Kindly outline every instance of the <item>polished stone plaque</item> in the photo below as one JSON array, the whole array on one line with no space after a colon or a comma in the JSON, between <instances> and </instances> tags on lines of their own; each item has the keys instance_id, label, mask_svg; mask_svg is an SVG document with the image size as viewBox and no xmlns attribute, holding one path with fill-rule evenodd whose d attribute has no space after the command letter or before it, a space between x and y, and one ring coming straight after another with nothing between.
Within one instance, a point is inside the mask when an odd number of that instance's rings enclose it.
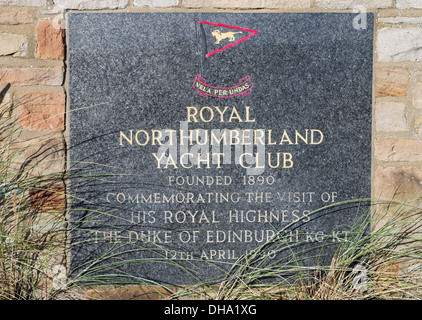
<instances>
[{"instance_id":1,"label":"polished stone plaque","mask_svg":"<svg viewBox=\"0 0 422 320\"><path fill-rule=\"evenodd\" d=\"M71 200L71 270L75 280L99 283L129 283L140 282L184 284L221 281L237 260L262 269L273 268L280 277L291 275L292 266L315 267L329 265L336 249L354 236L355 226L366 217L365 202L353 200L371 198L371 134L373 14L366 14L364 23L356 23L357 14L347 13L69 13L69 97Z\"/></svg>"}]
</instances>

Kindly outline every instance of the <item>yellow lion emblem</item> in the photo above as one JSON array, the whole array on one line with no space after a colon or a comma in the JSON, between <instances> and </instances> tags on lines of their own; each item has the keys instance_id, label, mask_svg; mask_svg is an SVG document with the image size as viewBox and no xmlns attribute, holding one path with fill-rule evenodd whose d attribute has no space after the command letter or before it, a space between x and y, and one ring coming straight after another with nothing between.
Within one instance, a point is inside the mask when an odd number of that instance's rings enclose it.
<instances>
[{"instance_id":1,"label":"yellow lion emblem","mask_svg":"<svg viewBox=\"0 0 422 320\"><path fill-rule=\"evenodd\" d=\"M239 32L229 32L221 33L220 30L214 30L213 32L212 30L212 34L216 39L216 40L215 44L219 44L221 40L223 40L227 38L231 42L235 41L235 37L234 35L238 33L242 33L241 31Z\"/></svg>"}]
</instances>

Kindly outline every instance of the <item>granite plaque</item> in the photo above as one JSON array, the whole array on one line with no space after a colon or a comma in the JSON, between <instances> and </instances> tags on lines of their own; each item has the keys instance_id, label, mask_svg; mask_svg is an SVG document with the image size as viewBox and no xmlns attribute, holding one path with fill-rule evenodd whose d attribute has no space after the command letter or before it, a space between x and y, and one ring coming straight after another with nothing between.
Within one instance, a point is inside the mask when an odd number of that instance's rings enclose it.
<instances>
[{"instance_id":1,"label":"granite plaque","mask_svg":"<svg viewBox=\"0 0 422 320\"><path fill-rule=\"evenodd\" d=\"M243 257L260 268L270 266L282 276L281 269L291 270L293 265L309 267L329 264L337 247L350 239L353 226L366 216L362 203L344 201L369 198L371 191L371 132L373 15L367 13L364 24L356 26L356 13L69 13L69 100L71 192L74 196L71 205L71 270L75 280L108 283L152 282L180 284L221 281L236 261Z\"/></svg>"}]
</instances>

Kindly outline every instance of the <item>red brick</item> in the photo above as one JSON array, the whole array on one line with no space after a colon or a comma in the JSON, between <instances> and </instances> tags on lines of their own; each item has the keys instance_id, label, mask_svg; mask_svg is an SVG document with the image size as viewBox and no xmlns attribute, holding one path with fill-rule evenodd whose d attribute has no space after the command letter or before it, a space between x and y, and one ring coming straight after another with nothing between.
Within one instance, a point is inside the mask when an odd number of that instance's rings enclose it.
<instances>
[{"instance_id":1,"label":"red brick","mask_svg":"<svg viewBox=\"0 0 422 320\"><path fill-rule=\"evenodd\" d=\"M24 85L45 85L58 86L62 85L64 76L62 67L55 67L51 68L0 68L0 85L4 85L8 84L21 86Z\"/></svg>"},{"instance_id":2,"label":"red brick","mask_svg":"<svg viewBox=\"0 0 422 320\"><path fill-rule=\"evenodd\" d=\"M64 131L64 126L65 100L65 95L61 93L27 93L20 99L20 124L24 127L34 130L41 130Z\"/></svg>"},{"instance_id":3,"label":"red brick","mask_svg":"<svg viewBox=\"0 0 422 320\"><path fill-rule=\"evenodd\" d=\"M60 59L64 59L64 54L65 50L64 43L64 35L65 37L64 29L58 28L53 28L53 22L44 20L38 22L35 30L36 34L37 42L38 43L36 57L39 58Z\"/></svg>"}]
</instances>

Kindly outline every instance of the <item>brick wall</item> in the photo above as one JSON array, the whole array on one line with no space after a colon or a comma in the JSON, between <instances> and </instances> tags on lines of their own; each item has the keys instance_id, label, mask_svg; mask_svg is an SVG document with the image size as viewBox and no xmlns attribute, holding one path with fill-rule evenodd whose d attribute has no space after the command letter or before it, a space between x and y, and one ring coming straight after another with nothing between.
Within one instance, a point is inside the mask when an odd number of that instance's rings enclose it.
<instances>
[{"instance_id":1,"label":"brick wall","mask_svg":"<svg viewBox=\"0 0 422 320\"><path fill-rule=\"evenodd\" d=\"M350 12L364 9L375 13L375 44L373 124L373 197L391 198L396 193L396 198L401 200L419 195L422 185L422 0L217 0L213 1L207 0L0 0L0 89L7 84L12 84L2 102L7 106L19 106L9 115L18 117L20 125L24 130L21 139L36 139L49 141L50 145L65 145L67 134L65 111L66 105L66 77L65 30L60 28L65 10L95 10L123 12L227 11L233 11L304 12ZM65 163L65 152L54 156L55 163Z\"/></svg>"}]
</instances>

